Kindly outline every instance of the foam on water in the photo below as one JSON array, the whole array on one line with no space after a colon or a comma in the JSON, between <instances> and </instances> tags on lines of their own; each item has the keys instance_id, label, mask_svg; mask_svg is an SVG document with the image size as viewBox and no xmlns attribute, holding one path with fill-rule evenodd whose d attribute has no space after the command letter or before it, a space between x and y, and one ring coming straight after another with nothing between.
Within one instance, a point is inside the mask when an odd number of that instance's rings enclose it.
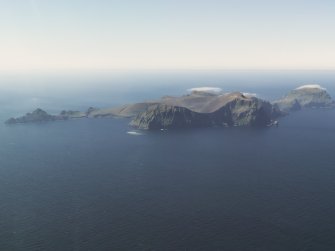
<instances>
[{"instance_id":1,"label":"foam on water","mask_svg":"<svg viewBox=\"0 0 335 251\"><path fill-rule=\"evenodd\" d=\"M135 131L128 131L127 134L135 136L139 136L144 134L143 133Z\"/></svg>"}]
</instances>

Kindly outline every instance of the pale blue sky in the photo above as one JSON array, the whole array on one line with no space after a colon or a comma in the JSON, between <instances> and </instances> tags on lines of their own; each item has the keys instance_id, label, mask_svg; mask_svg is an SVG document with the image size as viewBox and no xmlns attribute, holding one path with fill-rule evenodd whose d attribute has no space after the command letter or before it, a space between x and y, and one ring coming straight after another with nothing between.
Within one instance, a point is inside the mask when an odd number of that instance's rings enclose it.
<instances>
[{"instance_id":1,"label":"pale blue sky","mask_svg":"<svg viewBox=\"0 0 335 251\"><path fill-rule=\"evenodd\" d=\"M335 1L325 0L283 0L279 1L263 0L178 0L119 0L0 0L0 71L26 71L124 69L297 69L335 69Z\"/></svg>"}]
</instances>

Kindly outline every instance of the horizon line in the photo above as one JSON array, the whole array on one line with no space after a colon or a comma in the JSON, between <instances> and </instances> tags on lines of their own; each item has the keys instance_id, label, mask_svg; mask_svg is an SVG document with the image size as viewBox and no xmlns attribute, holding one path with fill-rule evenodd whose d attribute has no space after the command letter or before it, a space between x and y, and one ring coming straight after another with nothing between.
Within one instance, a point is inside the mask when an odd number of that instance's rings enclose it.
<instances>
[{"instance_id":1,"label":"horizon line","mask_svg":"<svg viewBox=\"0 0 335 251\"><path fill-rule=\"evenodd\" d=\"M288 68L241 68L180 68L131 68L127 69L123 68L102 68L98 69L90 68L83 68L81 69L26 69L28 70L20 69L8 69L4 70L0 69L0 74L46 74L50 73L54 74L61 73L87 73L85 74L94 73L112 73L141 72L188 72L186 71L195 72L197 71L202 72L279 72L283 71L287 72L300 71L306 72L307 71L317 72L318 71L330 72L334 71L335 73L335 68L294 68L296 69Z\"/></svg>"}]
</instances>

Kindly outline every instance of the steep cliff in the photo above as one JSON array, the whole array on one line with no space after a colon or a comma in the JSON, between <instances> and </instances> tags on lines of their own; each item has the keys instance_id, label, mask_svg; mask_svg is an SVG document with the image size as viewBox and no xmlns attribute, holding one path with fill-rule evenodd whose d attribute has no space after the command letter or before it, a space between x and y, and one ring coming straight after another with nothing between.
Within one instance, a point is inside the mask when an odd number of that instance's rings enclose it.
<instances>
[{"instance_id":1,"label":"steep cliff","mask_svg":"<svg viewBox=\"0 0 335 251\"><path fill-rule=\"evenodd\" d=\"M141 129L155 129L178 128L206 127L211 126L211 121L208 115L194 112L184 107L173 106L164 104L156 104L151 106L145 111L139 114L131 121L130 125L136 128Z\"/></svg>"},{"instance_id":2,"label":"steep cliff","mask_svg":"<svg viewBox=\"0 0 335 251\"><path fill-rule=\"evenodd\" d=\"M201 112L192 110L188 108L180 106L174 106L173 103L179 103L177 102L171 102L163 103L150 106L148 109L138 114L132 121L130 125L136 128L143 129L181 128L201 127L222 126L266 126L272 123L273 119L274 119L282 114L277 107L272 105L268 102L252 97L247 97L240 93L227 94L229 95L218 96L211 100L211 102L206 102L207 107L203 106Z\"/></svg>"}]
</instances>

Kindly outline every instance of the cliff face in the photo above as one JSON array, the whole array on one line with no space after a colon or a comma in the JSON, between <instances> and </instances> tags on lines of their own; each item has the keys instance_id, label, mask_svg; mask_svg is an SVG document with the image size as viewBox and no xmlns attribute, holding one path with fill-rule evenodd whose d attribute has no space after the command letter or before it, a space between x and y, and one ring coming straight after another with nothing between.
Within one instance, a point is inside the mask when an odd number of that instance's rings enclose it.
<instances>
[{"instance_id":1,"label":"cliff face","mask_svg":"<svg viewBox=\"0 0 335 251\"><path fill-rule=\"evenodd\" d=\"M302 86L296 89L289 92L286 96L279 100L274 102L274 104L277 104L280 109L284 111L294 111L306 108L327 108L334 107L334 102L331 97L325 89L317 85L305 85L307 86Z\"/></svg>"},{"instance_id":2,"label":"cliff face","mask_svg":"<svg viewBox=\"0 0 335 251\"><path fill-rule=\"evenodd\" d=\"M272 105L268 102L257 98L248 98L242 95L227 103L217 110L210 114L212 120L216 122L213 124L219 125L226 124L229 126L265 126L270 124L272 120L282 115L281 111L277 107Z\"/></svg>"},{"instance_id":3,"label":"cliff face","mask_svg":"<svg viewBox=\"0 0 335 251\"><path fill-rule=\"evenodd\" d=\"M145 111L139 114L131 121L130 125L136 128L141 129L155 129L178 128L204 127L211 126L211 122L208 115L195 112L183 107L174 106L163 104L156 104L151 106Z\"/></svg>"},{"instance_id":4,"label":"cliff face","mask_svg":"<svg viewBox=\"0 0 335 251\"><path fill-rule=\"evenodd\" d=\"M246 97L240 93L234 93L233 95L225 96L218 96L214 103L210 105L211 109L207 108L207 112L199 112L193 111L185 107L162 104L153 105L146 110L137 115L130 124L132 126L139 129L151 129L174 128L206 127L217 126L265 126L270 125L273 119L281 115L281 112L276 107L265 101L255 98L250 98Z\"/></svg>"}]
</instances>

